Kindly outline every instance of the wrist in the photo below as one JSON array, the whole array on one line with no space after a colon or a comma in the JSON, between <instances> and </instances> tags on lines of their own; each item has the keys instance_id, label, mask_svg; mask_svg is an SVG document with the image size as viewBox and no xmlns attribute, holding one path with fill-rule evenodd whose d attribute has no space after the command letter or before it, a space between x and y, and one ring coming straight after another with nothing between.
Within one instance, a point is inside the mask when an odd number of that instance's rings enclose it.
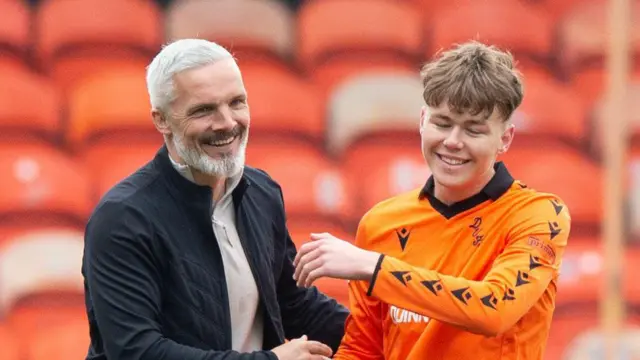
<instances>
[{"instance_id":1,"label":"wrist","mask_svg":"<svg viewBox=\"0 0 640 360\"><path fill-rule=\"evenodd\" d=\"M378 262L380 258L381 254L371 251L367 251L365 256L362 258L364 259L361 264L358 274L358 279L360 280L371 281L373 277Z\"/></svg>"}]
</instances>

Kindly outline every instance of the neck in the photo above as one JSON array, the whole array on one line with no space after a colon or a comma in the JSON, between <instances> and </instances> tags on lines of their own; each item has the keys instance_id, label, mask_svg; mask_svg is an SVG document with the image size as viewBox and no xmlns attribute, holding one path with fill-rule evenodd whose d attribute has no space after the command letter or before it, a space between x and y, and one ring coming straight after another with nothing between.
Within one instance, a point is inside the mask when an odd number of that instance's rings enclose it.
<instances>
[{"instance_id":1,"label":"neck","mask_svg":"<svg viewBox=\"0 0 640 360\"><path fill-rule=\"evenodd\" d=\"M449 206L478 194L490 181L496 172L492 166L489 171L488 171L477 181L471 184L466 184L459 187L450 187L440 184L436 179L434 186L434 196L441 202Z\"/></svg>"},{"instance_id":2,"label":"neck","mask_svg":"<svg viewBox=\"0 0 640 360\"><path fill-rule=\"evenodd\" d=\"M205 174L195 169L191 168L191 172L193 176L195 182L200 185L205 185L211 187L213 190L213 201L219 201L224 194L226 187L226 182L227 178L223 177L216 177L211 175Z\"/></svg>"},{"instance_id":3,"label":"neck","mask_svg":"<svg viewBox=\"0 0 640 360\"><path fill-rule=\"evenodd\" d=\"M223 177L218 177L203 173L201 171L188 167L192 177L192 181L197 184L203 186L208 186L212 188L213 192L213 200L216 201L220 200L224 193L226 189L226 182L227 178ZM173 144L168 144L167 146L170 158L181 165L185 165L184 160L178 155L173 146Z\"/></svg>"}]
</instances>

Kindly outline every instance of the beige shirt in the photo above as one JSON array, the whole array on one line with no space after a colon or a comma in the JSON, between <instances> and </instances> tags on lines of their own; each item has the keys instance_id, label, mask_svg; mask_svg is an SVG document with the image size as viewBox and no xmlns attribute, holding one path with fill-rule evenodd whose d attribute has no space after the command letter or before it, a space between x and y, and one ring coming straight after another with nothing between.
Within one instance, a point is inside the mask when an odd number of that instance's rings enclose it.
<instances>
[{"instance_id":1,"label":"beige shirt","mask_svg":"<svg viewBox=\"0 0 640 360\"><path fill-rule=\"evenodd\" d=\"M225 191L220 201L214 204L212 220L213 230L219 245L224 265L226 281L228 290L230 314L232 327L232 350L244 353L261 350L263 345L263 316L261 307L259 303L259 296L258 289L235 226L235 214L233 200L231 194L240 181L241 174L227 180ZM193 182L193 176L188 166L180 164L171 159L174 168L186 178Z\"/></svg>"}]
</instances>

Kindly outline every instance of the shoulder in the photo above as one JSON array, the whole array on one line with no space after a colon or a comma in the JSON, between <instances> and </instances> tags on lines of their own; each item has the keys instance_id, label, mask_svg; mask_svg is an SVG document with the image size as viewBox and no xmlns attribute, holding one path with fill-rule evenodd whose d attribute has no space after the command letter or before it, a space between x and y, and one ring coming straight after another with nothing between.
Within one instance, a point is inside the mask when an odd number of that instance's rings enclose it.
<instances>
[{"instance_id":1,"label":"shoulder","mask_svg":"<svg viewBox=\"0 0 640 360\"><path fill-rule=\"evenodd\" d=\"M275 207L275 211L283 212L285 204L282 189L279 183L274 179L264 170L248 166L245 166L244 173L243 175L248 184L248 194L251 198L251 200L261 207Z\"/></svg>"},{"instance_id":2,"label":"shoulder","mask_svg":"<svg viewBox=\"0 0 640 360\"><path fill-rule=\"evenodd\" d=\"M362 235L367 231L383 230L379 226L388 226L397 219L400 223L405 221L404 217L409 213L414 213L420 205L419 195L421 189L415 189L410 191L404 192L381 201L372 206L360 219L358 227L358 232ZM358 236L358 238L363 239L363 236Z\"/></svg>"},{"instance_id":3,"label":"shoulder","mask_svg":"<svg viewBox=\"0 0 640 360\"><path fill-rule=\"evenodd\" d=\"M504 203L500 204L505 208L510 235L513 238L527 234L533 234L553 242L564 243L568 237L571 229L571 219L570 210L561 197L556 194L547 192L541 192L525 186L519 182L515 182L513 186L505 196Z\"/></svg>"},{"instance_id":4,"label":"shoulder","mask_svg":"<svg viewBox=\"0 0 640 360\"><path fill-rule=\"evenodd\" d=\"M519 181L515 181L510 190L505 194L504 201L502 205L513 209L510 213L526 218L538 219L543 218L561 218L571 221L570 209L560 196L554 193L548 192L544 192L531 188Z\"/></svg>"}]
</instances>

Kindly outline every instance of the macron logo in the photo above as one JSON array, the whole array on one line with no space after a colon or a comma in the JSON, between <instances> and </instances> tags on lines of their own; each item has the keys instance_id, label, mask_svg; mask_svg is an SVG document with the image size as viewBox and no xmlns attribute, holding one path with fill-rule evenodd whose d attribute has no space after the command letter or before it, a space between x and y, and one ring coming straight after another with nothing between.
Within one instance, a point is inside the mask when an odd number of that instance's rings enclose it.
<instances>
[{"instance_id":1,"label":"macron logo","mask_svg":"<svg viewBox=\"0 0 640 360\"><path fill-rule=\"evenodd\" d=\"M402 309L392 305L389 311L390 316L394 324L415 323L422 323L427 324L430 320L430 318L404 309Z\"/></svg>"}]
</instances>

